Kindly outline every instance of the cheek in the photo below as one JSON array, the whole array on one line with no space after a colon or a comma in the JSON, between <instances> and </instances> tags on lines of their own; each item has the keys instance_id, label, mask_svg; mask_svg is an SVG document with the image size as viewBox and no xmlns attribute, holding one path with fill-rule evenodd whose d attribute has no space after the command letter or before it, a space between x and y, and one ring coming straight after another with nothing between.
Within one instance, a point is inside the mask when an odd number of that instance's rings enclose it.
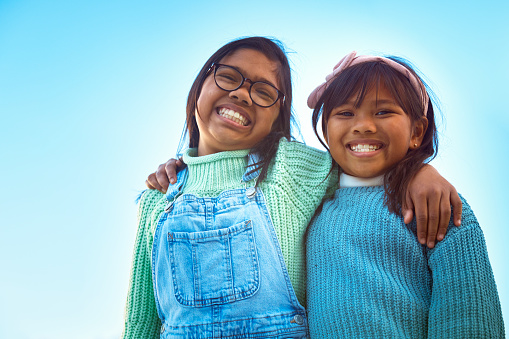
<instances>
[{"instance_id":1,"label":"cheek","mask_svg":"<svg viewBox=\"0 0 509 339\"><path fill-rule=\"evenodd\" d=\"M207 102L206 98L210 96L206 89L204 88L202 88L202 92L201 90L199 97L198 95L196 106L197 110L201 112L203 109L203 108L207 103Z\"/></svg>"},{"instance_id":2,"label":"cheek","mask_svg":"<svg viewBox=\"0 0 509 339\"><path fill-rule=\"evenodd\" d=\"M197 107L199 108L200 106L207 105L214 95L216 87L212 77L208 76L210 77L206 78L202 86L199 94L197 100Z\"/></svg>"},{"instance_id":3,"label":"cheek","mask_svg":"<svg viewBox=\"0 0 509 339\"><path fill-rule=\"evenodd\" d=\"M329 147L330 150L330 141L329 143L330 137L330 133L332 130L332 126L331 126L328 121L326 124L322 126L322 131L323 137L326 143Z\"/></svg>"},{"instance_id":4,"label":"cheek","mask_svg":"<svg viewBox=\"0 0 509 339\"><path fill-rule=\"evenodd\" d=\"M270 124L270 128L268 128L272 131L283 129L282 126L282 124L280 122L279 116L281 113L279 112L279 108L277 109L272 111L266 116L270 117L268 119L268 124Z\"/></svg>"},{"instance_id":5,"label":"cheek","mask_svg":"<svg viewBox=\"0 0 509 339\"><path fill-rule=\"evenodd\" d=\"M332 120L329 120L326 125L326 127L324 130L324 137L327 141L329 144L329 140L333 142L339 142L341 139L344 133L343 129L346 127L340 122Z\"/></svg>"}]
</instances>

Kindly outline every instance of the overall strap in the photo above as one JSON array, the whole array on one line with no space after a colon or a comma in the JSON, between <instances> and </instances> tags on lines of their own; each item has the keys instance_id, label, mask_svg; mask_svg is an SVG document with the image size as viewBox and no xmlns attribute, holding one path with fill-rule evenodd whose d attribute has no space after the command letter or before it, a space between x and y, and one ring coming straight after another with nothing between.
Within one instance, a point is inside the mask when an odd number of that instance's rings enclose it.
<instances>
[{"instance_id":1,"label":"overall strap","mask_svg":"<svg viewBox=\"0 0 509 339\"><path fill-rule=\"evenodd\" d=\"M254 168L253 164L254 165L260 161L260 157L258 154L254 154L250 153L249 155L248 153L248 164L246 170L246 171L243 176L242 181L247 183L248 182L258 177L261 171L261 169L255 170L257 171L252 172Z\"/></svg>"},{"instance_id":2,"label":"overall strap","mask_svg":"<svg viewBox=\"0 0 509 339\"><path fill-rule=\"evenodd\" d=\"M183 188L187 180L189 172L187 166L184 169L177 173L177 182L174 184L169 186L166 194L167 204L165 211L169 211L172 207L174 202L182 193ZM261 171L261 168L253 172L253 166L260 161L260 156L256 154L248 154L248 164L245 172L242 178L242 182L246 183L258 177Z\"/></svg>"},{"instance_id":3,"label":"overall strap","mask_svg":"<svg viewBox=\"0 0 509 339\"><path fill-rule=\"evenodd\" d=\"M187 167L184 168L184 169L177 173L177 182L169 185L168 190L166 194L167 204L164 211L168 212L172 207L175 200L182 194L182 190L185 185L186 182L188 177L188 172L189 172Z\"/></svg>"}]
</instances>

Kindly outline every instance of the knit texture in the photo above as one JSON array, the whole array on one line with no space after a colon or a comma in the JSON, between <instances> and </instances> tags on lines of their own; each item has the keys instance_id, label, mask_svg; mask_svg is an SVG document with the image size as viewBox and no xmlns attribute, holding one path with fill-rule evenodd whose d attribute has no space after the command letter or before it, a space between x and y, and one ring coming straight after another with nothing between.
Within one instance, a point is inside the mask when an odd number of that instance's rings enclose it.
<instances>
[{"instance_id":1,"label":"knit texture","mask_svg":"<svg viewBox=\"0 0 509 339\"><path fill-rule=\"evenodd\" d=\"M153 236L152 225L156 225L160 215L163 211L165 206L165 199L163 194L155 190L146 190L139 201L138 212L138 228L136 236L131 274L126 306L125 324L122 338L136 339L147 338L159 338L161 323L157 313L154 295L151 268L151 255Z\"/></svg>"},{"instance_id":2,"label":"knit texture","mask_svg":"<svg viewBox=\"0 0 509 339\"><path fill-rule=\"evenodd\" d=\"M322 211L315 217L308 230L307 253L308 275L308 313L311 337L319 338L504 338L504 327L499 299L482 232L470 207L463 198L462 227L455 227L451 220L446 237L431 250L417 242L415 222L406 226L401 217L389 212L383 203L384 191L382 186L366 187L342 188L336 191L334 198L324 203Z\"/></svg>"},{"instance_id":3,"label":"knit texture","mask_svg":"<svg viewBox=\"0 0 509 339\"><path fill-rule=\"evenodd\" d=\"M183 156L183 160L188 167L189 175L185 186L182 193L188 193L203 197L215 197L225 190L241 188L247 186L241 180L243 175L246 171L248 150L242 150L216 153L200 157L197 156L197 149L188 149Z\"/></svg>"},{"instance_id":4,"label":"knit texture","mask_svg":"<svg viewBox=\"0 0 509 339\"><path fill-rule=\"evenodd\" d=\"M292 284L300 303L305 306L305 287L306 279L305 270L304 237L306 228L319 204L325 196L331 196L337 187L337 176L334 170L329 176L331 161L329 154L296 142L291 142L281 139L276 156L269 168L267 177L259 186L264 194L269 212L277 235ZM156 311L151 272L151 253L153 236L157 223L166 203L164 195L156 191L148 190L140 198L138 229L134 252L133 265L126 309L125 326L123 338L157 338L161 324ZM183 192L203 197L215 197L225 190L247 187L241 180L246 170L248 150L222 152L201 157L196 157L196 149L185 152L184 160L188 167L189 176ZM249 185L254 186L254 181Z\"/></svg>"}]
</instances>

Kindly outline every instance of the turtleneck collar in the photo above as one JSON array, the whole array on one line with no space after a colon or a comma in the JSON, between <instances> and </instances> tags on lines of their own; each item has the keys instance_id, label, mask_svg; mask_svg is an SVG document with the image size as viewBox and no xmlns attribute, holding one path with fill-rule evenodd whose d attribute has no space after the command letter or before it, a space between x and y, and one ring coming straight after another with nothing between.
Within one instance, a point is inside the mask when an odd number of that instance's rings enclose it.
<instances>
[{"instance_id":1,"label":"turtleneck collar","mask_svg":"<svg viewBox=\"0 0 509 339\"><path fill-rule=\"evenodd\" d=\"M197 149L187 149L183 155L183 160L188 167L189 173L186 185L183 191L185 193L191 193L202 196L214 196L227 189L232 189L245 187L241 180L243 175L246 171L248 150L240 150L220 152L204 156L197 156Z\"/></svg>"},{"instance_id":2,"label":"turtleneck collar","mask_svg":"<svg viewBox=\"0 0 509 339\"><path fill-rule=\"evenodd\" d=\"M339 188L360 187L375 186L379 186L383 185L384 181L383 180L384 176L382 175L376 177L370 178L362 178L351 176L345 173L341 173L339 179Z\"/></svg>"}]
</instances>

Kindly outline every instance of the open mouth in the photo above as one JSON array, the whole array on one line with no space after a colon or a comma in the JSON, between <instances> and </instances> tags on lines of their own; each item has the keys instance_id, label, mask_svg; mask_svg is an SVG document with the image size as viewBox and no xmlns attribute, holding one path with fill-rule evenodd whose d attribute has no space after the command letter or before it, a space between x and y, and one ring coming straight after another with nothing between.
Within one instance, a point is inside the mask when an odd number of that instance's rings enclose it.
<instances>
[{"instance_id":1,"label":"open mouth","mask_svg":"<svg viewBox=\"0 0 509 339\"><path fill-rule=\"evenodd\" d=\"M373 152L379 150L384 145L380 144L348 144L348 148L349 147L351 151L358 152Z\"/></svg>"},{"instance_id":2,"label":"open mouth","mask_svg":"<svg viewBox=\"0 0 509 339\"><path fill-rule=\"evenodd\" d=\"M223 117L236 123L240 125L245 126L249 125L250 122L246 117L235 111L227 108L223 107L218 109L218 114Z\"/></svg>"}]
</instances>

